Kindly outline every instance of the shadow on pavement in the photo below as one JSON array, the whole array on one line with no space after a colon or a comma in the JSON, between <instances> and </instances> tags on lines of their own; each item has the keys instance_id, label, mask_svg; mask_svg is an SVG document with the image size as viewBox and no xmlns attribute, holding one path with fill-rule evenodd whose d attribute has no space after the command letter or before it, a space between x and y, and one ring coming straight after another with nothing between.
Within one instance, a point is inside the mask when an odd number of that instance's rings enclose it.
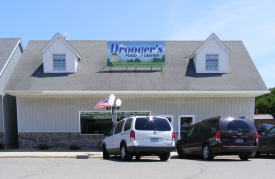
<instances>
[{"instance_id":1,"label":"shadow on pavement","mask_svg":"<svg viewBox=\"0 0 275 179\"><path fill-rule=\"evenodd\" d=\"M110 158L105 161L120 162L169 162L169 160L165 161L162 161L158 158L160 157L154 157L150 156L150 157L145 156L140 158L140 160L136 160L134 156L132 159L132 160L127 161L123 161L120 156L110 156Z\"/></svg>"},{"instance_id":2,"label":"shadow on pavement","mask_svg":"<svg viewBox=\"0 0 275 179\"><path fill-rule=\"evenodd\" d=\"M193 155L188 155L183 157L185 158L181 159L176 155L173 156L172 155L170 159L175 160L173 159L184 160L191 160L195 161L212 162L222 162L226 161L231 162L247 162L252 160L249 159L248 161L244 161L240 160L238 156L233 156L235 155L229 156L217 156L213 158L215 159L211 160L204 160L201 156L197 155L191 156Z\"/></svg>"}]
</instances>

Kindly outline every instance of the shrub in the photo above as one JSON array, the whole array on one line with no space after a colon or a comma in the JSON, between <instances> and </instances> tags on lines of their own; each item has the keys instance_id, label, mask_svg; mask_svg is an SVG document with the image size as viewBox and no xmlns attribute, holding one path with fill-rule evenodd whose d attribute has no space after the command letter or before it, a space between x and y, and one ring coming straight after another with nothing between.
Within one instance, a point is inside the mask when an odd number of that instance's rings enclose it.
<instances>
[{"instance_id":1,"label":"shrub","mask_svg":"<svg viewBox=\"0 0 275 179\"><path fill-rule=\"evenodd\" d=\"M76 145L72 145L68 148L71 150L78 150L82 148Z\"/></svg>"},{"instance_id":2,"label":"shrub","mask_svg":"<svg viewBox=\"0 0 275 179\"><path fill-rule=\"evenodd\" d=\"M39 144L38 146L38 150L48 150L50 147L46 144Z\"/></svg>"}]
</instances>

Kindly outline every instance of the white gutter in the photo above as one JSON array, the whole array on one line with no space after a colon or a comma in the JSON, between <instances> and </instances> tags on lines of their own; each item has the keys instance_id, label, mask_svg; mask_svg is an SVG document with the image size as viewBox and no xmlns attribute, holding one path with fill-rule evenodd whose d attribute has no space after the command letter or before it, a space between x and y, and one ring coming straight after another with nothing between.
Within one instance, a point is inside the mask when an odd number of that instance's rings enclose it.
<instances>
[{"instance_id":1,"label":"white gutter","mask_svg":"<svg viewBox=\"0 0 275 179\"><path fill-rule=\"evenodd\" d=\"M255 93L260 95L270 93L270 91L30 91L12 90L5 90L4 93L11 94L35 94L50 95L57 94L55 95L61 94L65 95L74 94L109 94L113 93L118 94L150 94L154 93L163 94L255 94Z\"/></svg>"}]
</instances>

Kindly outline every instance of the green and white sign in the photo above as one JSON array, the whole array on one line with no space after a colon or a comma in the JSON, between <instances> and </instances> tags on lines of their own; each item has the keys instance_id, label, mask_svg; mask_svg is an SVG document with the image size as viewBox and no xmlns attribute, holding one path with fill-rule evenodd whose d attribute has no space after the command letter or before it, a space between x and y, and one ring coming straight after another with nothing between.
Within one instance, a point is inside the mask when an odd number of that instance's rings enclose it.
<instances>
[{"instance_id":1,"label":"green and white sign","mask_svg":"<svg viewBox=\"0 0 275 179\"><path fill-rule=\"evenodd\" d=\"M107 42L107 66L110 67L164 67L165 65L165 42Z\"/></svg>"}]
</instances>

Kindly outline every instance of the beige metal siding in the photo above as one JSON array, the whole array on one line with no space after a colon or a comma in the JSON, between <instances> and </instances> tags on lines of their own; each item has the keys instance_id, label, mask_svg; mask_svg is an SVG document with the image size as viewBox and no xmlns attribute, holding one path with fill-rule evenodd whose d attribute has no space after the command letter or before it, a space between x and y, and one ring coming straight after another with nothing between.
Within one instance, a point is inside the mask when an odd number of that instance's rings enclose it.
<instances>
[{"instance_id":1,"label":"beige metal siding","mask_svg":"<svg viewBox=\"0 0 275 179\"><path fill-rule=\"evenodd\" d=\"M174 115L174 130L178 131L178 119L180 115L195 115L195 122L198 122L204 119L215 116L233 116L235 117L244 116L253 120L254 112L254 98L209 98L205 97L199 98L179 98L173 97L153 98L147 97L149 98L121 98L122 102L122 105L119 111L150 111L152 115ZM18 98L18 132L79 132L79 111L107 111L103 108L96 110L92 109L97 103L104 99L98 98L61 98L57 99L49 98Z\"/></svg>"}]
</instances>

